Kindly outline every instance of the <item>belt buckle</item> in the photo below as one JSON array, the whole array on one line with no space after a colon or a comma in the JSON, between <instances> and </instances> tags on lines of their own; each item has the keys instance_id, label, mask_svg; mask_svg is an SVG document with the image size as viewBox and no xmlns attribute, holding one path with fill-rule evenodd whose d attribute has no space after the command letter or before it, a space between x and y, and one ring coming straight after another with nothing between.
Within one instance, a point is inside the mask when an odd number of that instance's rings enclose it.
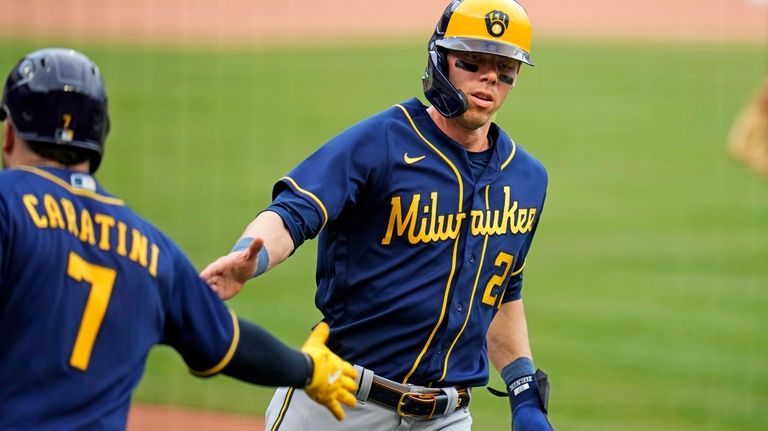
<instances>
[{"instance_id":1,"label":"belt buckle","mask_svg":"<svg viewBox=\"0 0 768 431\"><path fill-rule=\"evenodd\" d=\"M399 415L405 417L430 418L434 415L436 402L435 398L435 394L429 393L405 392L401 394L396 411ZM429 414L427 415L414 414L403 411L402 409L405 405L405 399L408 398L418 402L427 403L431 403L432 407Z\"/></svg>"}]
</instances>

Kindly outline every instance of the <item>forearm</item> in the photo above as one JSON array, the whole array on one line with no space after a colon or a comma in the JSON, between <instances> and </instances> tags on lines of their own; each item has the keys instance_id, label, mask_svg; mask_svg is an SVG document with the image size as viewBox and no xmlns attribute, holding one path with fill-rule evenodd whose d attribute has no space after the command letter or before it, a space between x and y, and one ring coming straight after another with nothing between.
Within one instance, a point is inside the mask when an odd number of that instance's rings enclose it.
<instances>
[{"instance_id":1,"label":"forearm","mask_svg":"<svg viewBox=\"0 0 768 431\"><path fill-rule=\"evenodd\" d=\"M502 304L500 309L489 328L487 335L488 355L491 362L499 372L506 366L521 357L531 358L532 356L529 342L528 333L522 299Z\"/></svg>"},{"instance_id":2,"label":"forearm","mask_svg":"<svg viewBox=\"0 0 768 431\"><path fill-rule=\"evenodd\" d=\"M526 320L522 300L516 300L502 304L491 325L487 334L489 358L504 380L509 396L513 419L513 430L518 431L551 431L552 428L546 417L546 406L544 401L547 389L538 387L528 336Z\"/></svg>"},{"instance_id":3,"label":"forearm","mask_svg":"<svg viewBox=\"0 0 768 431\"><path fill-rule=\"evenodd\" d=\"M249 279L260 275L269 269L281 263L290 255L294 248L292 238L285 226L282 219L277 213L270 211L263 211L249 224L239 240L235 244L230 253L219 258L207 266L200 275L223 300L229 299L238 293Z\"/></svg>"},{"instance_id":4,"label":"forearm","mask_svg":"<svg viewBox=\"0 0 768 431\"><path fill-rule=\"evenodd\" d=\"M262 238L264 242L263 247L268 255L268 264L265 270L271 269L281 263L290 256L294 249L294 244L290 234L286 228L281 217L276 212L266 210L262 212L247 226L240 239L249 238Z\"/></svg>"},{"instance_id":5,"label":"forearm","mask_svg":"<svg viewBox=\"0 0 768 431\"><path fill-rule=\"evenodd\" d=\"M262 328L247 321L239 319L240 333L240 340L231 361L222 371L222 373L240 380L255 384L267 386L283 386L304 387L310 378L312 370L308 356L287 346Z\"/></svg>"}]
</instances>

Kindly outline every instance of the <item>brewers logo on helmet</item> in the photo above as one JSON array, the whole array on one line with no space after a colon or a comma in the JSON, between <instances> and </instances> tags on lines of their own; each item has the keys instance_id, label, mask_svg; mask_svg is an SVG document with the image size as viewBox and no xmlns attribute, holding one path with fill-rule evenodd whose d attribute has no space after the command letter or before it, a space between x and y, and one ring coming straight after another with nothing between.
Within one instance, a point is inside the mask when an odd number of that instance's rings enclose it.
<instances>
[{"instance_id":1,"label":"brewers logo on helmet","mask_svg":"<svg viewBox=\"0 0 768 431\"><path fill-rule=\"evenodd\" d=\"M504 33L509 23L509 17L506 13L499 11L494 10L485 15L486 26L489 33L490 34L495 37L501 37Z\"/></svg>"},{"instance_id":2,"label":"brewers logo on helmet","mask_svg":"<svg viewBox=\"0 0 768 431\"><path fill-rule=\"evenodd\" d=\"M463 114L468 106L465 96L449 82L443 49L484 53L504 56L533 66L530 54L531 48L531 24L525 9L515 0L454 0L444 11L428 44L428 60L425 73L422 79L425 95L432 105L444 116L450 118Z\"/></svg>"}]
</instances>

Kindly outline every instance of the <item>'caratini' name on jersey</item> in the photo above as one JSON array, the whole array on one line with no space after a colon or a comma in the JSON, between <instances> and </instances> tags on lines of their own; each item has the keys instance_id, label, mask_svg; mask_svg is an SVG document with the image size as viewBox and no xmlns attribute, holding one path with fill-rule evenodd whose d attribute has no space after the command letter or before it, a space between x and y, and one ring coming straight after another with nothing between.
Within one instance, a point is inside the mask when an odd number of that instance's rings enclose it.
<instances>
[{"instance_id":1,"label":"'caratini' name on jersey","mask_svg":"<svg viewBox=\"0 0 768 431\"><path fill-rule=\"evenodd\" d=\"M130 228L124 223L107 214L97 213L91 214L85 207L77 211L70 200L62 197L58 199L47 193L43 194L42 198L32 193L23 194L21 199L26 210L34 225L40 229L58 229L65 230L82 242L95 246L104 251L110 251L112 246L111 236L116 235L115 252L146 268L151 276L156 277L160 250L156 244L149 242L147 237L136 228Z\"/></svg>"},{"instance_id":2,"label":"'caratini' name on jersey","mask_svg":"<svg viewBox=\"0 0 768 431\"><path fill-rule=\"evenodd\" d=\"M430 204L424 205L420 216L419 211L422 194L413 194L406 212L403 211L402 199L399 195L391 197L391 210L386 232L381 245L390 245L393 235L401 237L407 233L407 239L410 244L426 243L456 239L467 216L465 212L454 214L438 214L438 192L430 192ZM536 215L536 208L518 208L518 201L511 201L509 185L503 188L504 200L503 210L471 210L469 214L471 235L476 236L515 234L524 234L531 231Z\"/></svg>"}]
</instances>

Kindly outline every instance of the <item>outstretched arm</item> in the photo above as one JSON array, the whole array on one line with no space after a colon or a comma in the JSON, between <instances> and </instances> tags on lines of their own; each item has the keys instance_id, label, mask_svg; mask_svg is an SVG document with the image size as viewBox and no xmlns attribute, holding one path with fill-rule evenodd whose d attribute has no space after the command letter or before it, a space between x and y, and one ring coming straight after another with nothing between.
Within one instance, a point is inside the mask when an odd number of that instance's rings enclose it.
<instances>
[{"instance_id":1,"label":"outstretched arm","mask_svg":"<svg viewBox=\"0 0 768 431\"><path fill-rule=\"evenodd\" d=\"M549 431L553 429L546 416L545 407L541 400L531 353L523 304L522 299L502 304L489 329L487 335L489 359L504 379L509 395L513 421L512 430L517 431Z\"/></svg>"},{"instance_id":2,"label":"outstretched arm","mask_svg":"<svg viewBox=\"0 0 768 431\"><path fill-rule=\"evenodd\" d=\"M322 323L318 324L302 347L301 351L297 351L287 346L263 329L239 318L240 340L231 360L221 372L234 378L256 384L271 386L291 386L304 389L310 397L330 410L338 420L343 420L344 414L341 403L352 407L356 405L355 393L357 386L355 382L356 373L352 365L340 358L325 346L329 332L328 324Z\"/></svg>"},{"instance_id":3,"label":"outstretched arm","mask_svg":"<svg viewBox=\"0 0 768 431\"><path fill-rule=\"evenodd\" d=\"M249 279L261 274L284 261L294 249L294 243L280 216L276 213L271 211L264 211L257 216L247 227L232 251L228 254L219 258L204 269L200 275L217 293L219 297L225 300L235 296Z\"/></svg>"}]
</instances>

